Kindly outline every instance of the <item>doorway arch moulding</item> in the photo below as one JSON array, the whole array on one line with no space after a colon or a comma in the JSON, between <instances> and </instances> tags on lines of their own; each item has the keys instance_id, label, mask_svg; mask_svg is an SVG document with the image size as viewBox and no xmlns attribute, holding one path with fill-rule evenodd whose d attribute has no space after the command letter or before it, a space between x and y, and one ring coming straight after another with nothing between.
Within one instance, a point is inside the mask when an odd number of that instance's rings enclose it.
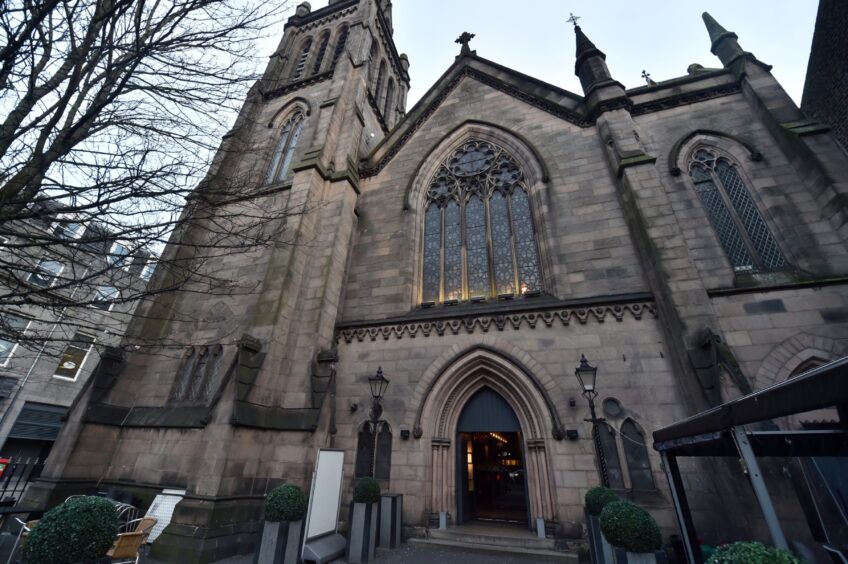
<instances>
[{"instance_id":1,"label":"doorway arch moulding","mask_svg":"<svg viewBox=\"0 0 848 564\"><path fill-rule=\"evenodd\" d=\"M414 431L416 440L425 437L431 440L430 505L433 513L445 512L455 514L456 501L455 436L460 414L467 403L477 392L488 387L503 397L517 415L522 431L530 508L533 518L554 519L556 506L546 434L549 425L553 426L553 439L562 440L563 429L552 400L536 377L517 362L488 347L476 346L453 359L429 384L417 412Z\"/></svg>"}]
</instances>

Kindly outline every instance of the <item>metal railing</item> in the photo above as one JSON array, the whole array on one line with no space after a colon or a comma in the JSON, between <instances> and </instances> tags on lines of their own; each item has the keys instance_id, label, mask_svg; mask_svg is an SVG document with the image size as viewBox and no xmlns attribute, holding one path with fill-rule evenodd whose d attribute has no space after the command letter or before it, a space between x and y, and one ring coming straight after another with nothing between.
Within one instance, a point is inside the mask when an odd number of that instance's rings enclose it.
<instances>
[{"instance_id":1,"label":"metal railing","mask_svg":"<svg viewBox=\"0 0 848 564\"><path fill-rule=\"evenodd\" d=\"M33 479L39 476L44 466L44 459L40 458L26 457L20 457L18 458L10 458L0 478L0 507L14 507L19 503L29 484Z\"/></svg>"}]
</instances>

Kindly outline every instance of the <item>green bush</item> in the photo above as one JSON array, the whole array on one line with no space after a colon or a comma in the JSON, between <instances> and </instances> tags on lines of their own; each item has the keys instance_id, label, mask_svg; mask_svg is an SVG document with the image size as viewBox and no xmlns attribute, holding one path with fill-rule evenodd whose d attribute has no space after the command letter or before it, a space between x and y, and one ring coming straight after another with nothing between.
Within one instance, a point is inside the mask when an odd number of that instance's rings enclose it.
<instances>
[{"instance_id":1,"label":"green bush","mask_svg":"<svg viewBox=\"0 0 848 564\"><path fill-rule=\"evenodd\" d=\"M104 498L92 496L74 497L48 511L32 530L23 551L26 561L30 564L73 564L103 557L118 535L118 518L114 505Z\"/></svg>"},{"instance_id":2,"label":"green bush","mask_svg":"<svg viewBox=\"0 0 848 564\"><path fill-rule=\"evenodd\" d=\"M359 479L356 483L353 492L353 501L359 503L374 503L379 501L381 493L379 483L373 478L369 477L365 477Z\"/></svg>"},{"instance_id":3,"label":"green bush","mask_svg":"<svg viewBox=\"0 0 848 564\"><path fill-rule=\"evenodd\" d=\"M624 501L616 501L607 504L602 511L600 517L601 530L608 541L614 546L636 553L645 553L652 552L660 548L662 543L660 530L652 516L642 508L632 503Z\"/></svg>"},{"instance_id":4,"label":"green bush","mask_svg":"<svg viewBox=\"0 0 848 564\"><path fill-rule=\"evenodd\" d=\"M766 546L758 542L737 542L720 546L706 564L803 564L804 561L796 557L791 553L785 550Z\"/></svg>"},{"instance_id":5,"label":"green bush","mask_svg":"<svg viewBox=\"0 0 848 564\"><path fill-rule=\"evenodd\" d=\"M603 509L607 504L619 500L618 495L612 490L606 487L601 486L597 486L589 489L585 496L585 507L590 514L596 516L600 515Z\"/></svg>"},{"instance_id":6,"label":"green bush","mask_svg":"<svg viewBox=\"0 0 848 564\"><path fill-rule=\"evenodd\" d=\"M306 495L301 488L295 485L288 484L284 484L275 488L267 494L265 501L265 520L273 522L292 522L302 520L306 513L308 502Z\"/></svg>"}]
</instances>

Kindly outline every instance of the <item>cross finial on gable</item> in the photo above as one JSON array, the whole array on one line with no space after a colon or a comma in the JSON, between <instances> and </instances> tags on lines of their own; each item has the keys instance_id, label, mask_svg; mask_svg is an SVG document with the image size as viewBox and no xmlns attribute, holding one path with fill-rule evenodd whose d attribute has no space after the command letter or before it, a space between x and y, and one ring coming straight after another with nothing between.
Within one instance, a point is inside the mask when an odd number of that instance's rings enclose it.
<instances>
[{"instance_id":1,"label":"cross finial on gable","mask_svg":"<svg viewBox=\"0 0 848 564\"><path fill-rule=\"evenodd\" d=\"M471 51L469 45L470 40L476 35L468 32L463 32L455 41L455 43L461 44L461 53L470 53Z\"/></svg>"},{"instance_id":2,"label":"cross finial on gable","mask_svg":"<svg viewBox=\"0 0 848 564\"><path fill-rule=\"evenodd\" d=\"M643 69L641 76L645 80L647 84L652 86L658 84L652 79L651 79L650 75L647 71Z\"/></svg>"}]
</instances>

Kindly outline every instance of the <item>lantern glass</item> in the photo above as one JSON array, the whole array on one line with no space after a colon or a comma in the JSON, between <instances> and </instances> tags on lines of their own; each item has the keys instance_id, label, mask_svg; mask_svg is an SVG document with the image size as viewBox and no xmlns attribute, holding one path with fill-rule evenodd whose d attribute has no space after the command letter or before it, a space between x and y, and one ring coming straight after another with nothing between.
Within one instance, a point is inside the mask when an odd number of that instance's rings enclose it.
<instances>
[{"instance_id":1,"label":"lantern glass","mask_svg":"<svg viewBox=\"0 0 848 564\"><path fill-rule=\"evenodd\" d=\"M597 367L590 366L584 355L581 355L580 364L576 370L574 370L582 389L585 394L594 393L596 390L596 385Z\"/></svg>"},{"instance_id":2,"label":"lantern glass","mask_svg":"<svg viewBox=\"0 0 848 564\"><path fill-rule=\"evenodd\" d=\"M389 382L384 376L380 366L375 376L369 377L369 382L372 398L377 401L378 401L382 398L389 383Z\"/></svg>"}]
</instances>

